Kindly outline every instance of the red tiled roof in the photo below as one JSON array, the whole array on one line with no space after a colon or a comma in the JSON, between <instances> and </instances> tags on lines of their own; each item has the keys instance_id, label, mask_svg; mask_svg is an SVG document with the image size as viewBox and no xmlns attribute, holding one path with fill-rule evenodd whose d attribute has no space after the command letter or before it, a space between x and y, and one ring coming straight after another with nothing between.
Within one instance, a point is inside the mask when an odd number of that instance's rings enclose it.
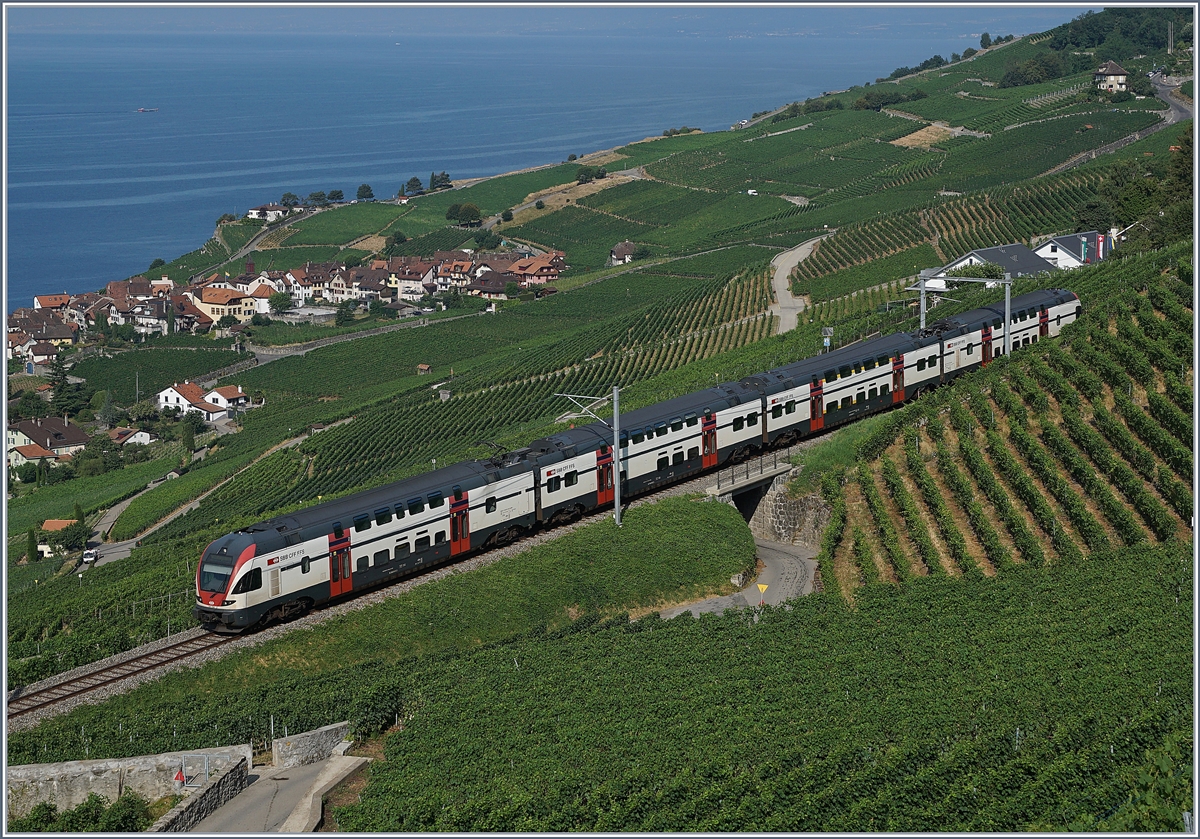
<instances>
[{"instance_id":1,"label":"red tiled roof","mask_svg":"<svg viewBox=\"0 0 1200 839\"><path fill-rule=\"evenodd\" d=\"M205 393L198 385L188 382L181 384L177 383L173 385L173 389L181 395L189 404L198 405L204 403Z\"/></svg>"},{"instance_id":2,"label":"red tiled roof","mask_svg":"<svg viewBox=\"0 0 1200 839\"><path fill-rule=\"evenodd\" d=\"M237 385L230 385L217 388L210 392L214 392L226 399L235 399L247 396Z\"/></svg>"},{"instance_id":3,"label":"red tiled roof","mask_svg":"<svg viewBox=\"0 0 1200 839\"><path fill-rule=\"evenodd\" d=\"M70 296L65 293L61 294L39 295L34 298L41 308L54 308L66 306L70 300Z\"/></svg>"},{"instance_id":4,"label":"red tiled roof","mask_svg":"<svg viewBox=\"0 0 1200 839\"><path fill-rule=\"evenodd\" d=\"M52 532L61 531L76 523L77 520L67 520L49 519L42 523L42 530Z\"/></svg>"},{"instance_id":5,"label":"red tiled roof","mask_svg":"<svg viewBox=\"0 0 1200 839\"><path fill-rule=\"evenodd\" d=\"M206 288L201 291L201 299L204 303L219 305L227 305L239 300L243 299L246 295L234 289L212 288Z\"/></svg>"},{"instance_id":6,"label":"red tiled roof","mask_svg":"<svg viewBox=\"0 0 1200 839\"><path fill-rule=\"evenodd\" d=\"M32 460L42 458L54 459L56 456L54 452L38 444L28 444L14 447L14 451L19 453L28 460Z\"/></svg>"}]
</instances>

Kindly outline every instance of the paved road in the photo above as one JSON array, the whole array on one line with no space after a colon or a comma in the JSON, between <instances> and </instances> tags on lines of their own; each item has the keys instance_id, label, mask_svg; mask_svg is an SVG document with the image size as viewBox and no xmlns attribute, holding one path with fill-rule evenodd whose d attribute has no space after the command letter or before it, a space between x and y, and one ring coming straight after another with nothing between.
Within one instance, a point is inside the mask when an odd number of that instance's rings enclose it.
<instances>
[{"instance_id":1,"label":"paved road","mask_svg":"<svg viewBox=\"0 0 1200 839\"><path fill-rule=\"evenodd\" d=\"M198 833L231 833L241 835L257 833L278 832L297 807L308 800L306 794L321 774L327 762L322 761L304 766L278 769L266 766L258 767L249 775L250 785L233 799L201 821L191 832Z\"/></svg>"},{"instance_id":2,"label":"paved road","mask_svg":"<svg viewBox=\"0 0 1200 839\"><path fill-rule=\"evenodd\" d=\"M764 567L761 573L744 588L736 593L662 611L661 618L668 619L689 611L695 618L704 613L721 614L727 609L742 609L758 605L760 601L771 606L778 606L789 600L812 593L816 566L815 560L816 552L799 545L756 539L757 555ZM758 584L767 584L767 591L760 593Z\"/></svg>"},{"instance_id":3,"label":"paved road","mask_svg":"<svg viewBox=\"0 0 1200 839\"><path fill-rule=\"evenodd\" d=\"M772 312L780 317L778 333L789 332L797 326L799 314L806 308L807 302L803 297L794 297L791 292L789 278L791 271L802 261L810 255L816 242L836 231L830 230L829 232L803 243L796 247L776 255L771 262L774 272L772 283L777 302L771 306Z\"/></svg>"}]
</instances>

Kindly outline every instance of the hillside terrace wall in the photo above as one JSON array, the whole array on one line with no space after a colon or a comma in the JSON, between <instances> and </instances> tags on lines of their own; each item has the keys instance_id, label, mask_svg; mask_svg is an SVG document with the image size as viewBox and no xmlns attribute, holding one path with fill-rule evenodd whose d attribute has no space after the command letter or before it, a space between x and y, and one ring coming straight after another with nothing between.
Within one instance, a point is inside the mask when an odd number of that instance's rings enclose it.
<instances>
[{"instance_id":1,"label":"hillside terrace wall","mask_svg":"<svg viewBox=\"0 0 1200 839\"><path fill-rule=\"evenodd\" d=\"M116 759L69 761L60 763L8 766L6 772L8 818L19 818L26 815L40 802L53 801L60 811L72 808L84 802L90 793L96 793L113 802L125 791L132 791L151 801L179 792L175 776L180 769L184 755L209 755L209 780L244 760L247 766L252 765L252 751L249 744ZM189 761L188 770L194 771L195 760Z\"/></svg>"},{"instance_id":2,"label":"hillside terrace wall","mask_svg":"<svg viewBox=\"0 0 1200 839\"><path fill-rule=\"evenodd\" d=\"M278 767L292 767L318 762L329 758L335 747L344 740L349 731L349 722L345 721L286 738L277 738L272 742L273 766Z\"/></svg>"}]
</instances>

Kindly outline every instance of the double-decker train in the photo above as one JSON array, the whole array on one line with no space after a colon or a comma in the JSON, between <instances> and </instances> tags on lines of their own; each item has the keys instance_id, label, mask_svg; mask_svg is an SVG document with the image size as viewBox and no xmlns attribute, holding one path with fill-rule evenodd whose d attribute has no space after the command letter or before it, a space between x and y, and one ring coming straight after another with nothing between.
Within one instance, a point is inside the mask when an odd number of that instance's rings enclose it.
<instances>
[{"instance_id":1,"label":"double-decker train","mask_svg":"<svg viewBox=\"0 0 1200 839\"><path fill-rule=\"evenodd\" d=\"M207 629L233 631L292 616L467 555L507 543L536 528L559 525L614 502L614 481L619 480L623 500L681 481L777 445L785 445L917 398L923 392L988 363L1003 352L1006 329L1015 348L1058 335L1062 327L1080 317L1079 299L1069 290L1049 288L1011 299L1011 320L1005 324L1003 302L937 321L924 329L883 336L620 415L619 449L607 424L598 422L535 440L526 447L485 460L471 460L261 522L218 538L207 547L197 568L195 616Z\"/></svg>"}]
</instances>

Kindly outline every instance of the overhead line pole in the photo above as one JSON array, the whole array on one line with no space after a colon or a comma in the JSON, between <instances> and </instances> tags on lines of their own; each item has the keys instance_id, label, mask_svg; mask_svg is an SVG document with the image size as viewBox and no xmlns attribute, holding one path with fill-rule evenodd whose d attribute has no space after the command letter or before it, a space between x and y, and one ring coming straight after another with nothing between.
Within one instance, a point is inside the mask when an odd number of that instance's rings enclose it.
<instances>
[{"instance_id":1,"label":"overhead line pole","mask_svg":"<svg viewBox=\"0 0 1200 839\"><path fill-rule=\"evenodd\" d=\"M569 399L579 407L580 411L612 429L613 433L612 453L613 459L614 517L617 527L621 527L621 501L620 496L621 470L619 407L619 386L614 385L612 398L613 406L613 415L612 422L607 422L592 411L591 407L603 401L606 397L592 397L561 393L553 395ZM598 491L600 486L600 482L598 477Z\"/></svg>"}]
</instances>

